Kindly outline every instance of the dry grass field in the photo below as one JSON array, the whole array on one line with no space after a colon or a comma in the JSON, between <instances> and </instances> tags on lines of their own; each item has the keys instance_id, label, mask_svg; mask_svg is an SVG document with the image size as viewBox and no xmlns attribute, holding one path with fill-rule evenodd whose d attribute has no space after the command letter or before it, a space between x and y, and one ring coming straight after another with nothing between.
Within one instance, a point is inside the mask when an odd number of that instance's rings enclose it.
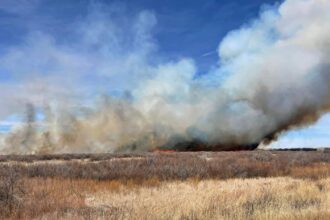
<instances>
[{"instance_id":1,"label":"dry grass field","mask_svg":"<svg viewBox=\"0 0 330 220\"><path fill-rule=\"evenodd\" d=\"M252 151L254 152L221 152L169 153L159 152L155 153L133 154L71 155L15 156L0 156L0 219L7 219L330 219L330 152Z\"/></svg>"}]
</instances>

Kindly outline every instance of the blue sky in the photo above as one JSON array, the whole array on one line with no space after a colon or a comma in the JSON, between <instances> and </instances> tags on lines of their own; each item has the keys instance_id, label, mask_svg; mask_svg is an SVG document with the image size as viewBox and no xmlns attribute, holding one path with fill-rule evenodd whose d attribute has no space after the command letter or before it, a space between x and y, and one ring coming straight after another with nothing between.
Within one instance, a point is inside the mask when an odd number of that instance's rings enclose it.
<instances>
[{"instance_id":1,"label":"blue sky","mask_svg":"<svg viewBox=\"0 0 330 220\"><path fill-rule=\"evenodd\" d=\"M58 67L54 64L49 64L45 61L38 64L37 59L19 57L21 53L25 56L31 52L28 48L33 47L33 53L38 53L34 40L43 42L47 50L55 54L67 52L66 56L74 62L78 63L93 57L77 57L72 55L72 49L80 46L75 41L77 35L76 31L88 27L89 16L98 19L98 15L92 14L95 7L120 27L126 30L132 20L139 19L151 23L143 26L147 29L149 24L151 29L151 37L147 34L142 37L152 38L147 43L143 39L134 46L137 54L143 57L145 53L157 54L151 62L162 60L168 61L187 57L194 60L200 76L217 66L219 61L217 49L222 38L230 31L238 28L256 18L262 9L281 2L273 0L198 0L166 1L144 0L108 1L74 0L0 0L0 54L2 58L14 59L21 68L8 66L9 61L3 62L7 65L0 66L0 86L6 88L26 80L23 76L31 73L37 79L40 74L33 72L44 71L51 80L56 71L65 72L66 65ZM274 147L281 146L304 147L322 146L330 143L330 134L328 130L330 123L330 116L326 115L315 125L296 131L289 132L281 137L278 142L273 143ZM94 93L108 91L108 86L110 81L114 84L112 93L126 89L126 85L121 85L122 81L129 81L125 76L119 77L114 77L103 74L100 67L100 73L92 74L86 74L79 78L80 82L84 84L82 92L93 95ZM14 116L6 111L0 119L0 132L5 132L19 120L19 116ZM112 49L118 50L118 54L126 55L126 49L131 47L131 37L123 34L119 30L118 35L124 38L120 43L121 47L117 49L116 44L108 46ZM89 50L105 48L96 44L88 44L81 52L87 54ZM141 18L136 16L140 11L147 11ZM32 68L24 60L37 63ZM70 66L75 71L81 70L76 66ZM62 82L70 84L73 78ZM83 68L90 69L95 67L87 65ZM81 20L87 21L81 26ZM27 65L30 72L25 71ZM133 63L139 65L139 60ZM54 50L55 46L61 50ZM9 56L5 55L15 51ZM9 89L7 93L14 92ZM131 80L134 81L134 73ZM154 18L156 25L152 22ZM143 43L143 47L138 45ZM127 61L123 57L123 62Z\"/></svg>"},{"instance_id":2,"label":"blue sky","mask_svg":"<svg viewBox=\"0 0 330 220\"><path fill-rule=\"evenodd\" d=\"M223 38L228 31L238 28L243 24L256 17L259 13L260 9L266 5L272 5L279 2L275 0L252 0L248 1L240 0L210 0L206 1L200 0L191 1L187 0L177 1L173 0L165 1L141 0L133 1L109 1L103 0L98 2L111 7L123 8L125 15L129 17L142 10L149 10L155 13L157 20L157 25L154 30L154 36L159 47L159 51L165 58L190 57L195 59L199 67L200 71L205 71L218 60L216 50L220 40ZM56 1L48 0L19 0L15 1L7 0L2 0L0 4L0 47L2 51L11 46L21 43L25 36L32 31L42 31L56 37L60 41L64 41L69 40L72 33L72 24L83 17L87 15L92 0L60 0Z\"/></svg>"}]
</instances>

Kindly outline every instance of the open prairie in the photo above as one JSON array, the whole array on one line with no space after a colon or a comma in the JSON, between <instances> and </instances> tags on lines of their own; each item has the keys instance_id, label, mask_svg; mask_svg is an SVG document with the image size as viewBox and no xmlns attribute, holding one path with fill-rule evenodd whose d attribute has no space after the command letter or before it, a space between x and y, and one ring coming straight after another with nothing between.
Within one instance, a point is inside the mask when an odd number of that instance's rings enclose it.
<instances>
[{"instance_id":1,"label":"open prairie","mask_svg":"<svg viewBox=\"0 0 330 220\"><path fill-rule=\"evenodd\" d=\"M14 219L330 219L330 153L326 151L259 151L223 152L159 152L122 154L50 155L30 155L24 156L16 155L0 156L0 208L1 218Z\"/></svg>"},{"instance_id":2,"label":"open prairie","mask_svg":"<svg viewBox=\"0 0 330 220\"><path fill-rule=\"evenodd\" d=\"M136 0L0 0L0 219L51 219L204 220L266 220L271 219L330 220L330 147L330 104L330 0L170 0L164 1Z\"/></svg>"}]
</instances>

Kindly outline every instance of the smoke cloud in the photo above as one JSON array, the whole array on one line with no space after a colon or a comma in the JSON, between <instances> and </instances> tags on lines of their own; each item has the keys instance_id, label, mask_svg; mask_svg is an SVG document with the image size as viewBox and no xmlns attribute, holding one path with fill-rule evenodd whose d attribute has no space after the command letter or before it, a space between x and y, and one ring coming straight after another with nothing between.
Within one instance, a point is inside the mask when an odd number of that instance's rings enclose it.
<instances>
[{"instance_id":1,"label":"smoke cloud","mask_svg":"<svg viewBox=\"0 0 330 220\"><path fill-rule=\"evenodd\" d=\"M57 41L54 37L40 32L30 34L23 44L12 48L0 57L0 66L16 81L2 86L0 118L4 118L11 114L25 115L24 122L2 137L3 146L0 151L7 153L40 153L145 151L157 148L168 148L180 150L217 150L252 149L261 144L267 144L287 130L311 124L328 111L330 104L330 2L326 0L287 0L280 5L265 9L260 14L259 18L227 34L218 47L219 61L218 67L200 77L193 59L188 58L172 61L165 60L157 55L157 45L152 36L153 27L157 24L156 16L151 11L143 11L131 18L120 16L122 9L112 8L110 14L98 4L91 5L88 15L84 20L74 23L73 43ZM98 91L89 84L98 85Z\"/></svg>"}]
</instances>

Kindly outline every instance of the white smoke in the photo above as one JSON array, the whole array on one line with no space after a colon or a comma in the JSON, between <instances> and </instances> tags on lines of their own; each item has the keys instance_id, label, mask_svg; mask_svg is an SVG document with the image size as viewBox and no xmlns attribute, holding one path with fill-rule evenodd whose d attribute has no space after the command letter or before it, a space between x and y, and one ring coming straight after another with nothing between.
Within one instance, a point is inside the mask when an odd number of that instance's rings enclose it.
<instances>
[{"instance_id":1,"label":"white smoke","mask_svg":"<svg viewBox=\"0 0 330 220\"><path fill-rule=\"evenodd\" d=\"M192 59L187 58L175 61L165 62L157 55L157 46L151 35L152 27L157 24L153 12L144 11L137 15L135 21L125 19L117 23L97 5L93 5L86 19L75 24L77 31L72 36L78 39L72 44L58 42L51 36L41 33L32 33L24 44L13 48L0 58L0 65L17 78L16 82L3 89L2 94L0 117L21 110L28 104L45 115L43 122L27 120L20 128L7 135L5 152L109 152L129 150L146 150L157 147L177 147L180 142L199 142L208 149L231 149L258 144L274 139L278 134L291 128L312 123L328 110L330 90L330 23L330 2L326 0L288 0L277 7L269 8L261 13L259 18L228 34L221 42L218 50L220 62L218 68L201 77L197 76L197 69ZM98 94L126 90L128 94L114 97L105 96L97 103L92 101ZM87 80L93 80L92 84L99 84L99 92L89 85ZM15 95L10 91L16 91Z\"/></svg>"}]
</instances>

